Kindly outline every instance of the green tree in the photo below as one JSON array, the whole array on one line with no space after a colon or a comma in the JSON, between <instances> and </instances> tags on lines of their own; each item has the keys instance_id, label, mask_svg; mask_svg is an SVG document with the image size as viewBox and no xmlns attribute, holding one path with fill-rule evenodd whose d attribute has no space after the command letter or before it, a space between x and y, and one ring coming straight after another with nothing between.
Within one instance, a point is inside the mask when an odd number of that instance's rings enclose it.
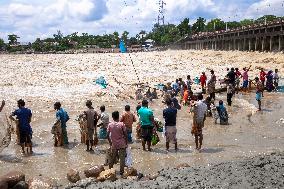
<instances>
[{"instance_id":1,"label":"green tree","mask_svg":"<svg viewBox=\"0 0 284 189\"><path fill-rule=\"evenodd\" d=\"M254 21L253 19L245 19L240 21L241 26L246 26L251 25L255 22Z\"/></svg>"},{"instance_id":2,"label":"green tree","mask_svg":"<svg viewBox=\"0 0 284 189\"><path fill-rule=\"evenodd\" d=\"M3 39L0 38L0 51L5 49L6 45Z\"/></svg>"},{"instance_id":3,"label":"green tree","mask_svg":"<svg viewBox=\"0 0 284 189\"><path fill-rule=\"evenodd\" d=\"M139 43L138 39L135 37L131 37L128 41L128 45L130 46L134 45L138 45Z\"/></svg>"},{"instance_id":4,"label":"green tree","mask_svg":"<svg viewBox=\"0 0 284 189\"><path fill-rule=\"evenodd\" d=\"M59 30L58 29L57 34L54 34L53 36L55 40L55 41L60 43L60 42L63 38L63 33Z\"/></svg>"},{"instance_id":5,"label":"green tree","mask_svg":"<svg viewBox=\"0 0 284 189\"><path fill-rule=\"evenodd\" d=\"M218 18L214 18L216 19L213 19L207 23L206 28L206 30L210 32L214 31L218 31L223 30L226 28L226 23L220 19Z\"/></svg>"},{"instance_id":6,"label":"green tree","mask_svg":"<svg viewBox=\"0 0 284 189\"><path fill-rule=\"evenodd\" d=\"M116 45L117 48L119 45L120 40L119 39L119 34L116 30L113 34L113 43L114 41L113 45Z\"/></svg>"},{"instance_id":7,"label":"green tree","mask_svg":"<svg viewBox=\"0 0 284 189\"><path fill-rule=\"evenodd\" d=\"M229 29L235 29L241 27L241 26L240 22L234 21L232 22L227 22L227 25Z\"/></svg>"},{"instance_id":8,"label":"green tree","mask_svg":"<svg viewBox=\"0 0 284 189\"><path fill-rule=\"evenodd\" d=\"M127 43L129 32L128 31L124 31L122 34L122 38L125 43Z\"/></svg>"},{"instance_id":9,"label":"green tree","mask_svg":"<svg viewBox=\"0 0 284 189\"><path fill-rule=\"evenodd\" d=\"M278 18L274 15L265 15L261 17L256 20L257 23L263 23L273 21Z\"/></svg>"},{"instance_id":10,"label":"green tree","mask_svg":"<svg viewBox=\"0 0 284 189\"><path fill-rule=\"evenodd\" d=\"M32 43L32 48L36 51L40 52L43 51L43 44L41 40L40 41L40 37L39 39L38 37L34 43Z\"/></svg>"},{"instance_id":11,"label":"green tree","mask_svg":"<svg viewBox=\"0 0 284 189\"><path fill-rule=\"evenodd\" d=\"M180 36L184 36L189 34L191 33L191 29L189 23L189 18L185 18L177 27L179 31L180 35Z\"/></svg>"},{"instance_id":12,"label":"green tree","mask_svg":"<svg viewBox=\"0 0 284 189\"><path fill-rule=\"evenodd\" d=\"M10 45L14 45L18 44L18 41L17 40L21 37L18 37L18 36L14 34L12 34L8 35L9 46Z\"/></svg>"},{"instance_id":13,"label":"green tree","mask_svg":"<svg viewBox=\"0 0 284 189\"><path fill-rule=\"evenodd\" d=\"M141 30L137 35L136 33L136 39L137 39L139 44L143 44L145 42L145 38L147 34L145 30Z\"/></svg>"},{"instance_id":14,"label":"green tree","mask_svg":"<svg viewBox=\"0 0 284 189\"><path fill-rule=\"evenodd\" d=\"M192 29L194 33L203 32L205 31L205 26L206 26L205 22L206 24L206 19L205 19L201 17L200 16L194 24L193 23Z\"/></svg>"}]
</instances>

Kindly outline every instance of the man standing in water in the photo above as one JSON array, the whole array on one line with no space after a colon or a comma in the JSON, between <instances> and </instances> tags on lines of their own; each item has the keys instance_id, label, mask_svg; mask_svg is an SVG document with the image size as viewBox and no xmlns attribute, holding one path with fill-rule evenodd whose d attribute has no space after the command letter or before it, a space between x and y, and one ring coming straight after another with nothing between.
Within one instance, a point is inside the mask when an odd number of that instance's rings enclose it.
<instances>
[{"instance_id":1,"label":"man standing in water","mask_svg":"<svg viewBox=\"0 0 284 189\"><path fill-rule=\"evenodd\" d=\"M167 108L163 110L163 116L165 120L165 126L166 144L166 149L168 152L169 148L169 144L171 141L175 144L175 148L176 152L178 150L177 145L177 140L176 136L177 130L176 125L177 109L173 107L173 104L171 100L169 99L166 100Z\"/></svg>"},{"instance_id":2,"label":"man standing in water","mask_svg":"<svg viewBox=\"0 0 284 189\"><path fill-rule=\"evenodd\" d=\"M200 82L202 89L202 93L205 93L206 84L207 78L206 74L204 73L206 72L202 72L202 75L200 77Z\"/></svg>"},{"instance_id":3,"label":"man standing in water","mask_svg":"<svg viewBox=\"0 0 284 189\"><path fill-rule=\"evenodd\" d=\"M228 72L227 76L227 80L230 85L231 83L233 87L235 87L235 83L236 77L235 69L234 68L230 68L232 69Z\"/></svg>"},{"instance_id":4,"label":"man standing in water","mask_svg":"<svg viewBox=\"0 0 284 189\"><path fill-rule=\"evenodd\" d=\"M191 87L193 83L191 79L191 76L189 75L188 74L186 82L187 90L190 91L192 90Z\"/></svg>"},{"instance_id":5,"label":"man standing in water","mask_svg":"<svg viewBox=\"0 0 284 189\"><path fill-rule=\"evenodd\" d=\"M151 141L153 133L153 126L154 120L153 111L152 110L148 108L148 102L147 100L143 100L142 103L142 107L138 110L138 114L140 119L141 129L142 130L141 135L143 140L142 141L142 146L144 151L146 151L146 147L145 146L147 142L148 151L151 151Z\"/></svg>"},{"instance_id":6,"label":"man standing in water","mask_svg":"<svg viewBox=\"0 0 284 189\"><path fill-rule=\"evenodd\" d=\"M60 140L63 142L59 145L61 146L69 144L68 140L67 131L66 127L67 127L66 123L69 119L69 116L66 111L62 108L61 109L61 104L60 102L56 102L54 105L54 109L57 111L56 114L56 118L57 120L55 124L53 125L59 124L60 121L62 132L62 136L63 140Z\"/></svg>"},{"instance_id":7,"label":"man standing in water","mask_svg":"<svg viewBox=\"0 0 284 189\"><path fill-rule=\"evenodd\" d=\"M211 99L214 99L215 101L215 89L216 81L216 77L214 73L214 70L211 70L210 73L211 73L211 77L209 81L208 82L207 86L208 90L208 94L210 95Z\"/></svg>"},{"instance_id":8,"label":"man standing in water","mask_svg":"<svg viewBox=\"0 0 284 189\"><path fill-rule=\"evenodd\" d=\"M261 100L262 96L263 88L262 82L260 81L258 77L255 78L256 86L256 99L258 102L258 107L259 105L258 111L261 111Z\"/></svg>"},{"instance_id":9,"label":"man standing in water","mask_svg":"<svg viewBox=\"0 0 284 189\"><path fill-rule=\"evenodd\" d=\"M203 100L203 96L201 93L198 97L198 100L194 106L193 110L194 114L193 119L193 124L195 129L193 129L192 134L194 134L195 138L196 149L199 150L201 149L203 140L203 135L202 130L204 126L204 122L206 118L207 106L202 100Z\"/></svg>"},{"instance_id":10,"label":"man standing in water","mask_svg":"<svg viewBox=\"0 0 284 189\"><path fill-rule=\"evenodd\" d=\"M33 154L32 147L32 140L31 142L32 136L32 129L30 125L32 114L31 110L27 108L25 108L25 101L21 99L17 101L17 102L19 109L15 110L10 116L10 118L12 121L16 121L17 118L18 122L19 121L20 143L20 144L22 148L22 153L25 153L25 146L29 148L29 153ZM16 116L16 119L15 118L12 116ZM28 150L27 148L27 152L28 154Z\"/></svg>"},{"instance_id":11,"label":"man standing in water","mask_svg":"<svg viewBox=\"0 0 284 189\"><path fill-rule=\"evenodd\" d=\"M94 142L94 134L96 138L97 136L97 129L98 115L96 111L94 109L90 100L89 99L86 103L88 110L84 111L84 115L86 115L87 123L87 141L86 139L87 150L85 151L93 151L93 145L95 145Z\"/></svg>"},{"instance_id":12,"label":"man standing in water","mask_svg":"<svg viewBox=\"0 0 284 189\"><path fill-rule=\"evenodd\" d=\"M127 129L127 134L128 142L130 143L134 142L132 140L132 126L135 121L136 123L136 118L134 114L130 110L130 106L128 105L125 106L125 111L122 116L120 120L120 121L124 123Z\"/></svg>"},{"instance_id":13,"label":"man standing in water","mask_svg":"<svg viewBox=\"0 0 284 189\"><path fill-rule=\"evenodd\" d=\"M275 90L277 90L279 81L278 69L275 69L275 71L273 75L274 84Z\"/></svg>"},{"instance_id":14,"label":"man standing in water","mask_svg":"<svg viewBox=\"0 0 284 189\"><path fill-rule=\"evenodd\" d=\"M249 77L248 73L251 67L251 66L248 68L243 68L243 74L242 75L243 79L243 83L242 87L245 92L247 92L249 81Z\"/></svg>"},{"instance_id":15,"label":"man standing in water","mask_svg":"<svg viewBox=\"0 0 284 189\"><path fill-rule=\"evenodd\" d=\"M99 134L99 138L102 139L107 139L107 129L109 122L109 117L108 113L106 113L105 109L106 109L104 105L103 104L100 108L101 113L100 114L98 118L99 119L101 120L101 123L97 126L100 127Z\"/></svg>"},{"instance_id":16,"label":"man standing in water","mask_svg":"<svg viewBox=\"0 0 284 189\"><path fill-rule=\"evenodd\" d=\"M5 101L3 100L1 105L0 108L0 113L2 111L5 105Z\"/></svg>"},{"instance_id":17,"label":"man standing in water","mask_svg":"<svg viewBox=\"0 0 284 189\"><path fill-rule=\"evenodd\" d=\"M235 89L237 95L240 88L240 80L242 76L242 75L238 68L235 68L236 81L235 84L236 84Z\"/></svg>"},{"instance_id":18,"label":"man standing in water","mask_svg":"<svg viewBox=\"0 0 284 189\"><path fill-rule=\"evenodd\" d=\"M125 163L126 152L127 144L127 131L125 126L124 123L120 122L119 121L119 113L120 112L116 111L112 113L113 122L109 123L107 130L107 136L109 143L111 147L111 160L109 166L110 169L114 167L113 166L116 160L118 154L119 157L120 163L120 175L123 175L124 171Z\"/></svg>"},{"instance_id":19,"label":"man standing in water","mask_svg":"<svg viewBox=\"0 0 284 189\"><path fill-rule=\"evenodd\" d=\"M259 75L260 75L260 80L263 86L265 86L265 81L267 73L265 72L263 68L262 67ZM263 92L262 93L262 97L264 97Z\"/></svg>"}]
</instances>

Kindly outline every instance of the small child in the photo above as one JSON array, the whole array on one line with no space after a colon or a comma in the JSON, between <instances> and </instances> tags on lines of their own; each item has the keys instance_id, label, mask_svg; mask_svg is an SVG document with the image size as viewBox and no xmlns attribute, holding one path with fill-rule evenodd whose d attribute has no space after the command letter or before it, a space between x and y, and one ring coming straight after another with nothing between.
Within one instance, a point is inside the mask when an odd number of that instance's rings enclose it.
<instances>
[{"instance_id":1,"label":"small child","mask_svg":"<svg viewBox=\"0 0 284 189\"><path fill-rule=\"evenodd\" d=\"M217 109L220 120L220 124L223 125L228 125L228 114L226 108L225 108L222 100L219 101L219 106L216 107Z\"/></svg>"},{"instance_id":2,"label":"small child","mask_svg":"<svg viewBox=\"0 0 284 189\"><path fill-rule=\"evenodd\" d=\"M232 104L232 99L234 92L234 88L232 84L230 82L227 86L227 100L228 106L231 106Z\"/></svg>"},{"instance_id":3,"label":"small child","mask_svg":"<svg viewBox=\"0 0 284 189\"><path fill-rule=\"evenodd\" d=\"M278 69L275 69L275 71L273 75L274 84L275 90L277 90L279 81Z\"/></svg>"},{"instance_id":4,"label":"small child","mask_svg":"<svg viewBox=\"0 0 284 189\"><path fill-rule=\"evenodd\" d=\"M101 114L99 116L100 121L101 119L101 123L97 126L100 127L99 134L99 138L102 139L107 139L107 129L109 122L109 116L105 111L105 107L103 104L100 108Z\"/></svg>"},{"instance_id":5,"label":"small child","mask_svg":"<svg viewBox=\"0 0 284 189\"><path fill-rule=\"evenodd\" d=\"M202 76L201 74L199 81L200 79L200 83L202 88L202 93L204 93L205 95L206 91L206 85L207 77L205 73L206 72L202 72Z\"/></svg>"}]
</instances>

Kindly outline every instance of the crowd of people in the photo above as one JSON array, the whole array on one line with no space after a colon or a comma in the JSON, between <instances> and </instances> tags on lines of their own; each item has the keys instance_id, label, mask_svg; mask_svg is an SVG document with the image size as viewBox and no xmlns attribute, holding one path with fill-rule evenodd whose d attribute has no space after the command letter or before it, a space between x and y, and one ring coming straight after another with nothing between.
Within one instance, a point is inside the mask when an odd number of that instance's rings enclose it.
<instances>
[{"instance_id":1,"label":"crowd of people","mask_svg":"<svg viewBox=\"0 0 284 189\"><path fill-rule=\"evenodd\" d=\"M142 138L142 147L144 151L152 151L151 147L153 143L153 137L157 137L157 124L154 117L154 113L149 107L149 103L147 99L152 100L159 98L155 89L152 93L149 89L144 96L146 99L142 100L136 108L136 114L132 111L129 105L125 105L125 111L121 114L117 111L112 112L112 121L111 121L104 105L101 106L99 113L95 110L91 100L86 101L86 110L78 118L85 120L85 125L81 127L81 142L86 144L86 151L93 151L93 147L98 144L98 139L107 139L111 147L111 159L109 163L111 169L119 156L120 163L120 173L123 174L123 169L125 165L126 147L133 142L133 125L137 121L137 138ZM218 106L215 106L215 95L217 79L213 69L208 78L205 72L193 81L189 74L184 82L181 78L175 80L175 82L166 84L163 88L163 92L164 102L166 106L163 110L164 126L164 131L166 139L166 150L169 151L170 143L173 143L176 151L178 150L177 133L177 115L182 106L188 106L193 116L193 119L191 132L194 136L197 150L202 148L203 135L202 131L206 117L213 117L216 124L218 119L220 119L220 124L228 124L228 114L223 101L219 101ZM227 69L226 77L221 81L226 84L227 94L227 105L231 106L233 102L232 99L234 95L240 91L248 92L249 85L254 84L256 88L256 99L259 105L258 109L261 110L261 100L265 88L270 92L277 88L279 80L278 70L265 72L262 68L258 76L253 81L249 81L249 72L252 67L243 68L242 73L236 68ZM16 122L18 133L18 142L21 146L23 153L33 153L32 146L32 136L33 132L31 126L32 111L25 107L25 101L21 99L17 101L18 109L11 113L10 119ZM56 102L54 105L56 120L52 128L52 133L54 136L54 146L61 146L68 145L67 123L70 118L68 114L62 107L60 102ZM193 94L192 86L194 83L200 85L203 90L199 93ZM0 112L5 107L5 101L2 101ZM204 94L208 94L205 99ZM240 87L241 79L243 81Z\"/></svg>"}]
</instances>

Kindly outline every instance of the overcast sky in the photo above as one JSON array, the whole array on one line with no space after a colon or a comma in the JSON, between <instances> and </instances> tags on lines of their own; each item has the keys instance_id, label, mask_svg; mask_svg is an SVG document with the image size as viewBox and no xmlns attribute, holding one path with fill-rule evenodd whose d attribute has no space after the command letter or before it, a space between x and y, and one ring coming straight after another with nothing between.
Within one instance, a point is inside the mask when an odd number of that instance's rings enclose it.
<instances>
[{"instance_id":1,"label":"overcast sky","mask_svg":"<svg viewBox=\"0 0 284 189\"><path fill-rule=\"evenodd\" d=\"M0 0L0 38L7 40L7 35L13 33L19 35L22 42L34 41L36 37L45 38L51 36L58 30L62 31L64 35L76 32L82 33L97 34L112 33L115 31L121 32L125 30L129 31L131 36L135 36L135 34L142 30L149 31L157 20L159 5L159 0ZM177 24L186 17L190 18L192 24L197 17L201 16L208 19L217 17L227 21L238 20L245 18L256 18L266 14L272 14L280 16L284 15L284 8L283 6L284 0L164 0L166 4L165 7L165 22L173 23Z\"/></svg>"}]
</instances>

